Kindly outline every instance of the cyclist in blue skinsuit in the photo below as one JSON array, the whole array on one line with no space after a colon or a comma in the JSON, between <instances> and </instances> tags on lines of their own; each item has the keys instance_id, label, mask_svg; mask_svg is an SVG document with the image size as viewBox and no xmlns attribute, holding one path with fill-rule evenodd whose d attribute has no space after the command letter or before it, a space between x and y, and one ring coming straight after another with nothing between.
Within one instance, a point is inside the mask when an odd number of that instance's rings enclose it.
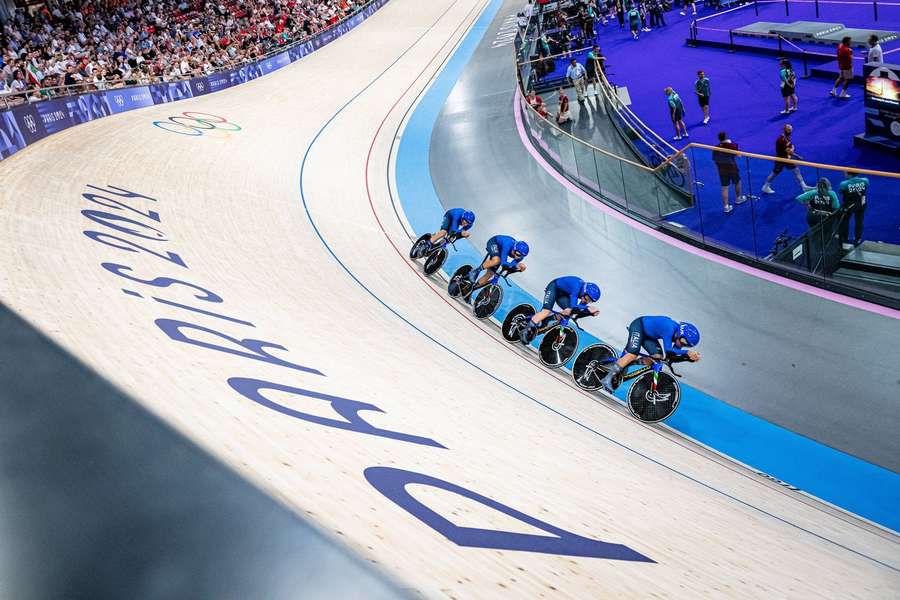
<instances>
[{"instance_id":1,"label":"cyclist in blue skinsuit","mask_svg":"<svg viewBox=\"0 0 900 600\"><path fill-rule=\"evenodd\" d=\"M472 293L488 284L494 275L496 270L503 267L520 271L524 271L527 267L520 262L529 254L529 245L525 242L516 240L510 236L502 235L497 235L490 238L486 245L487 255L480 266L472 269L468 275L468 280L474 284L471 292L464 299L469 302ZM488 271L478 279L482 270Z\"/></svg>"},{"instance_id":2,"label":"cyclist in blue skinsuit","mask_svg":"<svg viewBox=\"0 0 900 600\"><path fill-rule=\"evenodd\" d=\"M591 282L587 282L576 276L566 276L554 279L546 286L542 309L536 313L520 331L520 340L526 344L531 342L541 324L551 313L554 305L558 305L563 315L568 317L574 313L589 313L592 317L600 311L590 304L599 300L601 293L599 286Z\"/></svg>"},{"instance_id":3,"label":"cyclist in blue skinsuit","mask_svg":"<svg viewBox=\"0 0 900 600\"><path fill-rule=\"evenodd\" d=\"M472 211L461 208L453 208L445 212L440 229L432 235L430 241L433 246L445 236L469 237L469 231L474 224L475 220L475 215Z\"/></svg>"},{"instance_id":4,"label":"cyclist in blue skinsuit","mask_svg":"<svg viewBox=\"0 0 900 600\"><path fill-rule=\"evenodd\" d=\"M696 346L700 340L700 333L696 326L687 322L678 322L666 316L644 316L636 318L630 325L627 345L621 356L611 367L601 382L602 388L611 393L615 390L614 379L616 375L637 359L642 347L651 356L663 358L668 354L687 357L691 362L700 361L700 353L685 348Z\"/></svg>"}]
</instances>

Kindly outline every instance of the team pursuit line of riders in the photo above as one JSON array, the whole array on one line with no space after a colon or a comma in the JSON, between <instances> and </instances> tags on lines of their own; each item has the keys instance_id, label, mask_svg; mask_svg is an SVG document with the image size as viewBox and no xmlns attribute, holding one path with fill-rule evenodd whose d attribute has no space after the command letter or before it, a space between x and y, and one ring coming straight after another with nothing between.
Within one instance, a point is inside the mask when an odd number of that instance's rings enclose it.
<instances>
[{"instance_id":1,"label":"team pursuit line of riders","mask_svg":"<svg viewBox=\"0 0 900 600\"><path fill-rule=\"evenodd\" d=\"M576 383L586 390L603 390L611 394L625 381L636 380L627 393L628 409L644 422L658 422L670 416L680 403L680 388L675 378L680 376L673 368L674 363L700 361L700 353L690 349L700 344L700 333L695 325L665 316L639 316L629 324L626 346L620 353L602 342L584 348L574 362L572 373ZM554 278L546 285L542 306L537 310L529 304L521 304L510 310L502 323L501 331L506 341L528 346L540 335L545 335L538 348L541 361L548 367L555 368L566 364L576 353L578 346L577 319L597 315L599 311L594 305L602 297L598 284L571 275ZM506 235L496 235L487 240L485 257L480 264L460 266L451 276L448 286L449 294L471 304L476 317L483 319L493 315L502 301L501 278L509 285L508 276L526 270L524 260L529 254L529 244ZM409 251L411 260L424 259L424 270L429 276L439 270L447 258L448 248L461 238L468 238L475 221L475 212L460 208L447 210L438 231L420 236ZM672 375L662 371L666 366Z\"/></svg>"}]
</instances>

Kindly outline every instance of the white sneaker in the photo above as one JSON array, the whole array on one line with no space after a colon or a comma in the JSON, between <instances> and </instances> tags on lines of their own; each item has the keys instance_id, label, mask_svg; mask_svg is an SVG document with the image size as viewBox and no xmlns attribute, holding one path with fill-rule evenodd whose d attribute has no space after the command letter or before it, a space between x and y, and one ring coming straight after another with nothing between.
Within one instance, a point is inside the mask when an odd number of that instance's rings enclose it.
<instances>
[{"instance_id":1,"label":"white sneaker","mask_svg":"<svg viewBox=\"0 0 900 600\"><path fill-rule=\"evenodd\" d=\"M794 112L798 110L797 107L792 107L788 109L788 112Z\"/></svg>"},{"instance_id":2,"label":"white sneaker","mask_svg":"<svg viewBox=\"0 0 900 600\"><path fill-rule=\"evenodd\" d=\"M836 97L836 93L835 89L832 89L829 93L831 97Z\"/></svg>"},{"instance_id":3,"label":"white sneaker","mask_svg":"<svg viewBox=\"0 0 900 600\"><path fill-rule=\"evenodd\" d=\"M688 136L690 135L686 132L685 132L683 137L686 138L690 137Z\"/></svg>"},{"instance_id":4,"label":"white sneaker","mask_svg":"<svg viewBox=\"0 0 900 600\"><path fill-rule=\"evenodd\" d=\"M842 93L839 97L841 99L845 99L850 98L850 95L845 92L846 93Z\"/></svg>"},{"instance_id":5,"label":"white sneaker","mask_svg":"<svg viewBox=\"0 0 900 600\"><path fill-rule=\"evenodd\" d=\"M686 12L685 11L681 11L678 13L682 16L686 16Z\"/></svg>"},{"instance_id":6,"label":"white sneaker","mask_svg":"<svg viewBox=\"0 0 900 600\"><path fill-rule=\"evenodd\" d=\"M780 114L784 115L789 114L790 111L787 109L780 111Z\"/></svg>"},{"instance_id":7,"label":"white sneaker","mask_svg":"<svg viewBox=\"0 0 900 600\"><path fill-rule=\"evenodd\" d=\"M743 203L747 201L747 199L748 199L746 195L741 195L735 199L735 204L738 205Z\"/></svg>"},{"instance_id":8,"label":"white sneaker","mask_svg":"<svg viewBox=\"0 0 900 600\"><path fill-rule=\"evenodd\" d=\"M679 141L683 138L679 135L677 135L672 139L675 141Z\"/></svg>"},{"instance_id":9,"label":"white sneaker","mask_svg":"<svg viewBox=\"0 0 900 600\"><path fill-rule=\"evenodd\" d=\"M733 211L733 207L732 205L728 205L724 207L724 213L727 214L731 213Z\"/></svg>"},{"instance_id":10,"label":"white sneaker","mask_svg":"<svg viewBox=\"0 0 900 600\"><path fill-rule=\"evenodd\" d=\"M704 124L708 124L710 117L708 117L708 116L704 118L703 121Z\"/></svg>"},{"instance_id":11,"label":"white sneaker","mask_svg":"<svg viewBox=\"0 0 900 600\"><path fill-rule=\"evenodd\" d=\"M774 194L775 190L771 188L768 184L764 184L761 189L762 192L766 194Z\"/></svg>"},{"instance_id":12,"label":"white sneaker","mask_svg":"<svg viewBox=\"0 0 900 600\"><path fill-rule=\"evenodd\" d=\"M646 28L646 27L642 29L642 31L646 32L650 32L653 31L649 28Z\"/></svg>"}]
</instances>

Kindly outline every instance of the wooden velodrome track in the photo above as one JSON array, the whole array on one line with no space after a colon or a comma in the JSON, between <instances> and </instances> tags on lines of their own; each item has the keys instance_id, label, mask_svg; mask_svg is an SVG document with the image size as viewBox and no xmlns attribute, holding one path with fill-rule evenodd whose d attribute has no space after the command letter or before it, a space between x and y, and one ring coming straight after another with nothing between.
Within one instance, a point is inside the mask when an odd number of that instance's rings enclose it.
<instances>
[{"instance_id":1,"label":"wooden velodrome track","mask_svg":"<svg viewBox=\"0 0 900 600\"><path fill-rule=\"evenodd\" d=\"M900 548L897 537L755 476L663 431L646 427L594 402L489 336L435 292L442 284L424 282L389 242L406 251L409 238L394 217L388 187L391 143L406 110L485 7L483 0L393 0L357 30L305 59L258 81L197 99L125 113L67 130L2 162L0 300L161 417L276 498L427 597L836 597L890 598L900 596ZM467 496L414 478L408 492L434 512L404 508L384 494L403 471L419 473L476 492ZM165 131L152 124L185 111L215 114L242 128L221 125L196 136ZM499 549L498 537L448 534L455 526L543 536L544 547L527 536L524 550ZM610 560L572 534L617 545ZM486 506L483 496L541 521Z\"/></svg>"}]
</instances>

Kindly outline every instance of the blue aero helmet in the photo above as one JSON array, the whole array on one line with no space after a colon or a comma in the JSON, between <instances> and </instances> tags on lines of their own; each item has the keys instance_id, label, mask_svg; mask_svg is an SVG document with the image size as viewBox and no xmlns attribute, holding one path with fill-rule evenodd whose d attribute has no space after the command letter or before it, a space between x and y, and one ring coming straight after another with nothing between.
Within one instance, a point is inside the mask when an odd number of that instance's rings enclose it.
<instances>
[{"instance_id":1,"label":"blue aero helmet","mask_svg":"<svg viewBox=\"0 0 900 600\"><path fill-rule=\"evenodd\" d=\"M469 223L470 226L474 224L475 220L475 216L474 212L470 210L467 210L462 213L461 219Z\"/></svg>"},{"instance_id":2,"label":"blue aero helmet","mask_svg":"<svg viewBox=\"0 0 900 600\"><path fill-rule=\"evenodd\" d=\"M688 346L696 346L700 341L700 332L696 326L688 322L680 322L677 333L677 337L683 338L686 342Z\"/></svg>"},{"instance_id":3,"label":"blue aero helmet","mask_svg":"<svg viewBox=\"0 0 900 600\"><path fill-rule=\"evenodd\" d=\"M586 296L590 298L592 302L598 301L601 296L601 291L598 285L592 282L585 282L582 287L581 294L582 296Z\"/></svg>"},{"instance_id":4,"label":"blue aero helmet","mask_svg":"<svg viewBox=\"0 0 900 600\"><path fill-rule=\"evenodd\" d=\"M529 247L527 243L523 241L517 241L513 248L513 252L520 254L522 258L528 255L529 251Z\"/></svg>"}]
</instances>

